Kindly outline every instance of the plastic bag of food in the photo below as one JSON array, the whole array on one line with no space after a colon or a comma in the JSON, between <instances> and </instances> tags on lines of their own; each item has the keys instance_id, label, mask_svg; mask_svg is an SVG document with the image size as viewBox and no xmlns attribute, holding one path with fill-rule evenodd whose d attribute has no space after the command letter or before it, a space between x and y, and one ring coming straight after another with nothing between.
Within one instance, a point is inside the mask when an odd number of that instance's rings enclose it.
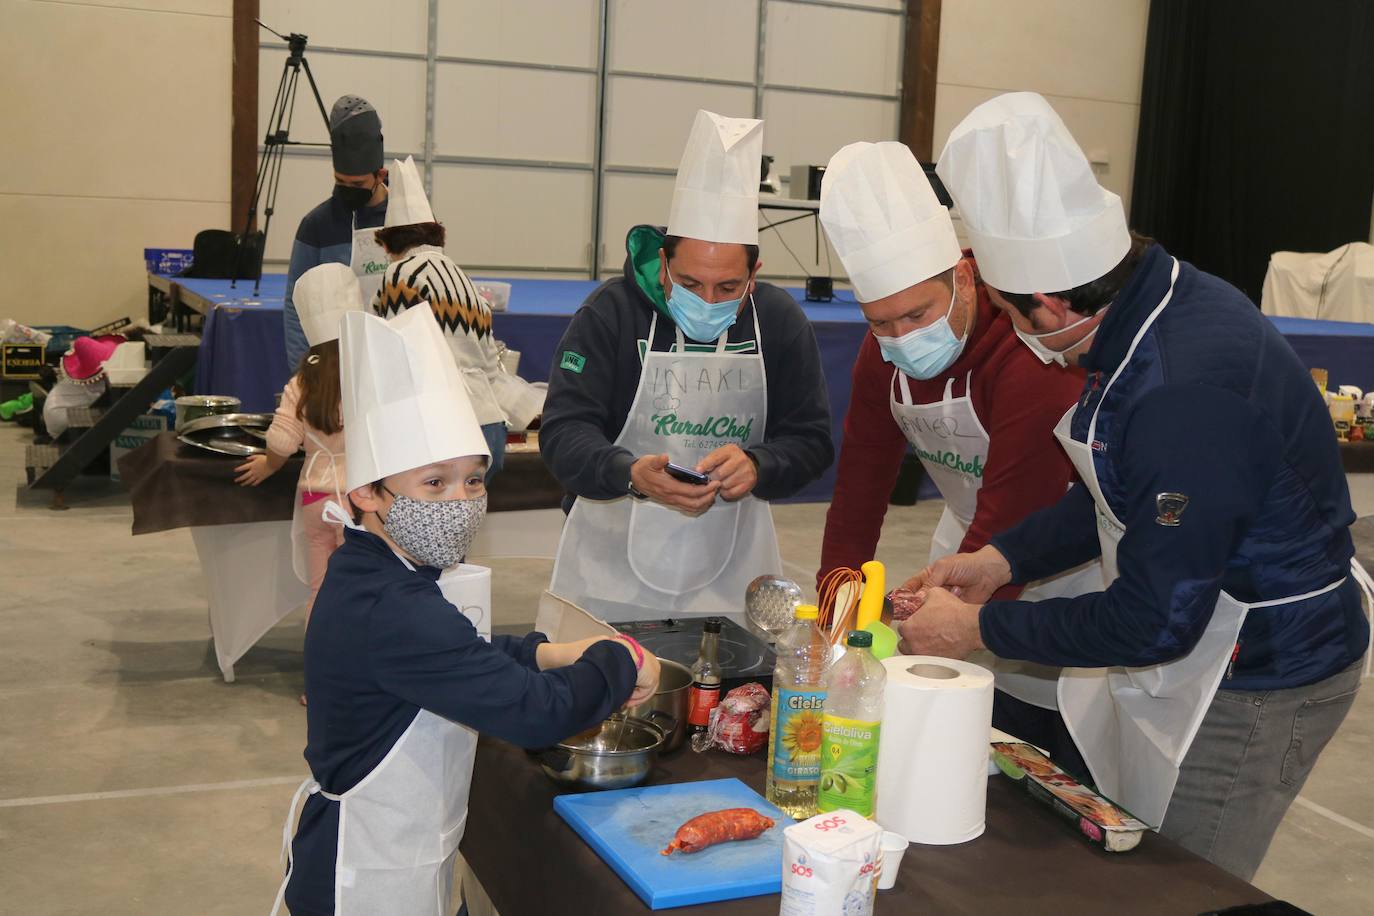
<instances>
[{"instance_id":1,"label":"plastic bag of food","mask_svg":"<svg viewBox=\"0 0 1374 916\"><path fill-rule=\"evenodd\" d=\"M735 754L749 755L760 751L767 744L771 698L769 691L755 681L730 690L712 712L708 730L693 737L693 749L700 752L713 747Z\"/></svg>"},{"instance_id":2,"label":"plastic bag of food","mask_svg":"<svg viewBox=\"0 0 1374 916\"><path fill-rule=\"evenodd\" d=\"M892 621L897 622L905 620L914 614L920 607L922 602L918 599L916 593L903 586L895 589L886 596L892 605Z\"/></svg>"}]
</instances>

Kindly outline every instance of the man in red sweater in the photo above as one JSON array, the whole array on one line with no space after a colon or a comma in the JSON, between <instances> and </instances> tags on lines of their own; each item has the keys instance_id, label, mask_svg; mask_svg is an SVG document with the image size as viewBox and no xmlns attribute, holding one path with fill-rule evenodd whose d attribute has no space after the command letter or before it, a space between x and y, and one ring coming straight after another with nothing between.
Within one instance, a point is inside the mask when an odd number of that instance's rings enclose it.
<instances>
[{"instance_id":1,"label":"man in red sweater","mask_svg":"<svg viewBox=\"0 0 1374 916\"><path fill-rule=\"evenodd\" d=\"M1083 374L1040 361L1017 337L1007 316L990 302L971 254L959 248L951 220L909 149L899 142L850 144L834 155L823 178L820 217L846 269L869 327L855 365L835 488L824 532L820 576L837 567L857 567L874 556L890 494L909 445L946 501L929 556L912 556L910 573L943 555L976 550L1032 512L1053 504L1066 492L1073 475L1072 464L1054 438L1054 426L1082 390ZM1057 670L985 657L978 660L996 669L998 689L1040 709L1054 709ZM1102 588L1099 570L1094 564L1027 587L1027 594L1077 594ZM1013 727L1018 717L997 717Z\"/></svg>"}]
</instances>

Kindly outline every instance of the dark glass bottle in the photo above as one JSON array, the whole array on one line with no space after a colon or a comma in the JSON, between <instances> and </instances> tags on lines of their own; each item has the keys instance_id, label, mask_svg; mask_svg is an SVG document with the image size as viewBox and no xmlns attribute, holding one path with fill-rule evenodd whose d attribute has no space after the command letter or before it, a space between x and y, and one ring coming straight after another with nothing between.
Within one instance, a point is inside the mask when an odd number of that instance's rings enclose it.
<instances>
[{"instance_id":1,"label":"dark glass bottle","mask_svg":"<svg viewBox=\"0 0 1374 916\"><path fill-rule=\"evenodd\" d=\"M712 617L703 621L703 634L698 656L691 669L693 682L690 693L688 717L688 737L693 740L693 747L701 744L709 727L711 712L720 703L722 674L718 658L719 635L721 631L721 619Z\"/></svg>"}]
</instances>

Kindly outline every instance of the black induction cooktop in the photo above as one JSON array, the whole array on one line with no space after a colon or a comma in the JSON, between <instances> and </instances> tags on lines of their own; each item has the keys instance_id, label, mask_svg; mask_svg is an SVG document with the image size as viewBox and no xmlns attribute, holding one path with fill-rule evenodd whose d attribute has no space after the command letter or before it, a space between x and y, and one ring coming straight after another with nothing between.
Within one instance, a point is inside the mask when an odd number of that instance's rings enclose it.
<instances>
[{"instance_id":1,"label":"black induction cooktop","mask_svg":"<svg viewBox=\"0 0 1374 916\"><path fill-rule=\"evenodd\" d=\"M698 656L706 615L613 623L616 629L633 637L658 657L678 662L690 668ZM775 656L764 639L727 618L720 617L722 625L717 656L723 671L723 681L728 684L754 680L770 682L775 664Z\"/></svg>"}]
</instances>

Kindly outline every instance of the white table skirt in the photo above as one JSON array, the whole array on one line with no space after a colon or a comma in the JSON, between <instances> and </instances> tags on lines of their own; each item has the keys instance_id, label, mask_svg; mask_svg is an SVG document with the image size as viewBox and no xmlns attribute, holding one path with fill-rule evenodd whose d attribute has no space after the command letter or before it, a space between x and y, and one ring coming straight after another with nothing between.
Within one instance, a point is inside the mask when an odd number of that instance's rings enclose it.
<instances>
[{"instance_id":1,"label":"white table skirt","mask_svg":"<svg viewBox=\"0 0 1374 916\"><path fill-rule=\"evenodd\" d=\"M210 627L218 664L227 683L235 680L234 664L268 631L308 599L309 590L293 573L289 521L192 527L191 532L207 585Z\"/></svg>"},{"instance_id":2,"label":"white table skirt","mask_svg":"<svg viewBox=\"0 0 1374 916\"><path fill-rule=\"evenodd\" d=\"M555 558L565 517L561 508L538 509L492 512L488 513L469 550L469 556L478 559L502 557L509 558Z\"/></svg>"}]
</instances>

